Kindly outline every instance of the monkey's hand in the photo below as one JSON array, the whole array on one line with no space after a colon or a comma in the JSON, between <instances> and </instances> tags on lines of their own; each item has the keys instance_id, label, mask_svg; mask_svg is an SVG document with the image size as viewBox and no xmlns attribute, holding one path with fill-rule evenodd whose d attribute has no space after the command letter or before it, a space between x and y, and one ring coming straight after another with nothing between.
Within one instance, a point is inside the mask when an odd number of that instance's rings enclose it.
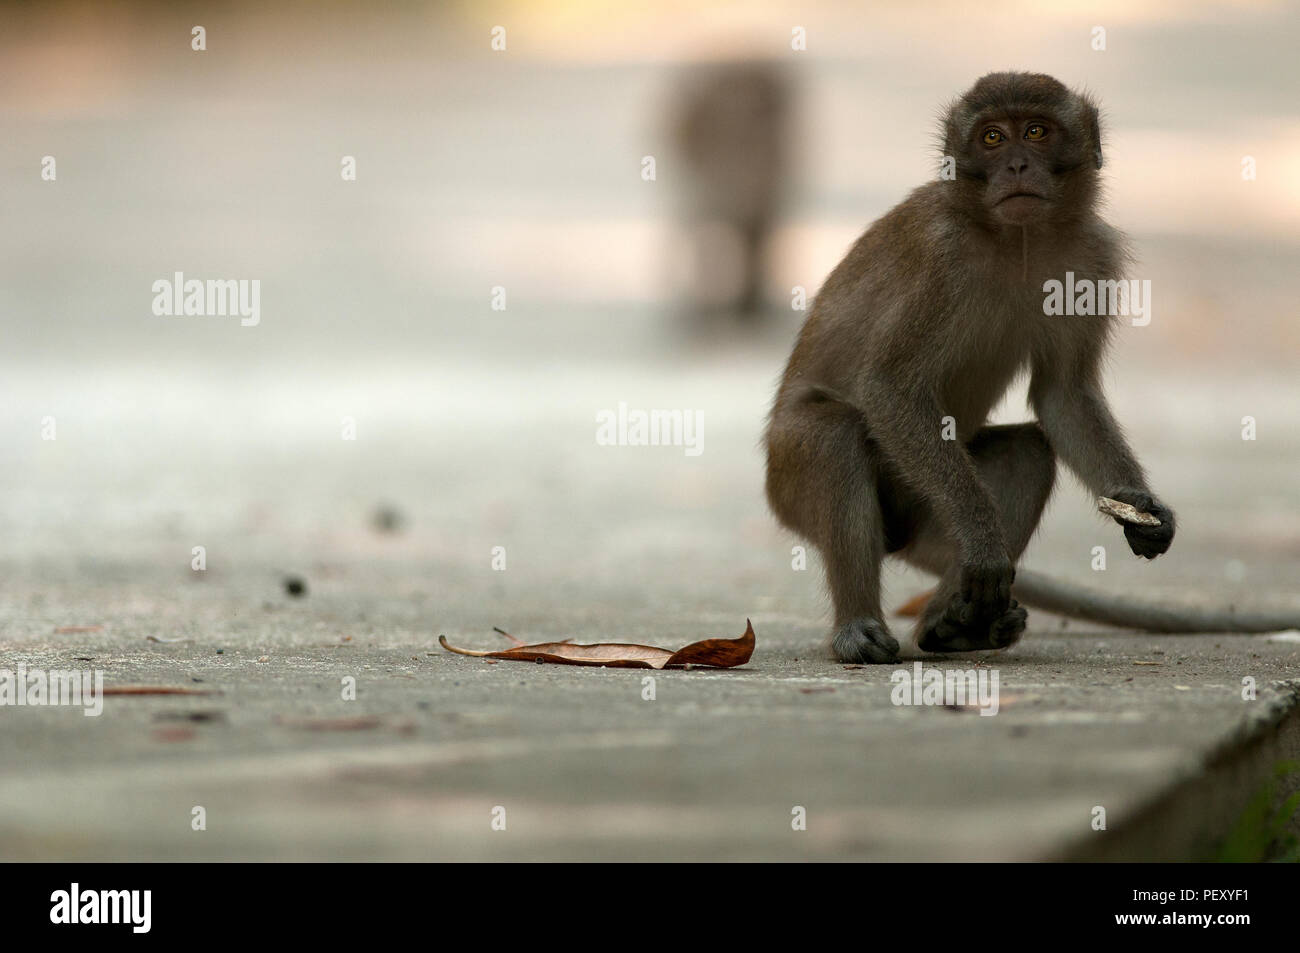
<instances>
[{"instance_id":1,"label":"monkey's hand","mask_svg":"<svg viewBox=\"0 0 1300 953\"><path fill-rule=\"evenodd\" d=\"M1175 518L1173 512L1148 492L1129 488L1121 488L1105 494L1114 499L1131 505L1140 512L1148 513L1161 521L1159 526L1145 526L1128 524L1119 519L1114 520L1124 528L1125 536L1133 553L1144 558L1153 559L1169 549L1175 534Z\"/></svg>"}]
</instances>

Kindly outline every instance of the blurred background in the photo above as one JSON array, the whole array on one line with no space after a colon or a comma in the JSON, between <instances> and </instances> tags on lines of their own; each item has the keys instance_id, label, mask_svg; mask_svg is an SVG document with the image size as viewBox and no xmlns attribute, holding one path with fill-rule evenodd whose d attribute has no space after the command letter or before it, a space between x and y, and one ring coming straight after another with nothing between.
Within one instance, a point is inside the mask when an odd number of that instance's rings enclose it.
<instances>
[{"instance_id":1,"label":"blurred background","mask_svg":"<svg viewBox=\"0 0 1300 953\"><path fill-rule=\"evenodd\" d=\"M2 564L8 627L46 621L41 601L50 586L127 583L188 581L191 545L206 544L216 575L274 560L306 567L330 552L358 554L365 565L430 558L425 598L471 586L497 619L516 579L572 600L637 604L646 571L671 590L719 587L680 559L691 550L750 568L739 602L789 593L791 620L821 611L816 582L788 570L789 551L763 507L758 442L772 387L804 314L790 306L797 286L811 296L860 230L934 173L936 121L945 103L990 69L1044 70L1098 95L1106 110L1108 216L1131 236L1155 299L1150 327L1122 327L1113 361L1113 401L1163 494L1183 512L1183 535L1195 540L1198 505L1214 510L1203 543L1226 555L1225 585L1297 554L1297 244L1300 219L1300 127L1294 57L1300 26L1294 3L1014 3L990 12L954 4L520 2L495 4L6 4L0 11L0 162L7 227L0 238ZM596 446L594 414L624 401L634 408L691 408L703 415L705 453ZM151 283L179 271L193 278L260 278L262 321L153 315ZM1084 499L1063 489L1052 512L1070 532L1097 526ZM1039 560L1086 572L1086 551L1061 531ZM394 506L406 537L376 535L373 511ZM500 543L513 557L509 573L489 572L489 548ZM1178 559L1149 566L1148 581L1178 581ZM1242 416L1258 418L1258 441L1240 440ZM1001 413L1023 417L1023 384ZM357 440L341 440L342 417L356 419ZM1243 181L1242 157L1254 156L1259 176ZM42 179L43 156L56 158L57 179ZM356 181L341 177L343 156L355 157ZM41 439L44 418L56 419L57 440ZM192 50L193 26L204 27L206 50Z\"/></svg>"},{"instance_id":2,"label":"blurred background","mask_svg":"<svg viewBox=\"0 0 1300 953\"><path fill-rule=\"evenodd\" d=\"M1082 582L1191 600L1294 601L1300 557L1300 393L1297 388L1300 215L1300 17L1293 2L925 3L506 0L502 3L3 3L0 29L0 647L12 657L63 661L72 650L119 665L116 677L168 680L171 646L145 646L144 634L194 638L192 666L296 654L309 669L342 638L392 659L423 659L438 632L480 647L496 624L527 638L579 636L671 644L740 632L752 616L762 652L817 657L829 621L815 557L802 572L763 502L760 436L772 393L805 312L791 308L800 287L810 299L859 232L935 173L937 121L946 103L989 70L1041 70L1095 94L1105 107L1107 216L1130 235L1154 299L1150 326L1120 328L1110 369L1111 400L1161 495L1179 511L1179 539L1169 557L1139 566L1075 484L1064 480L1026 563ZM154 280L185 277L261 280L261 319L155 316ZM620 404L701 414L703 450L598 446L595 415ZM66 723L31 716L24 748L81 765L154 751L144 731ZM483 712L420 730L502 736L533 719ZM245 733L198 744L290 747L249 709ZM266 688L272 712L309 703L302 672ZM897 567L886 578L892 605L927 583ZM11 789L6 811L57 799L48 787ZM998 412L1006 421L1025 417L1023 381ZM1091 572L1092 546L1110 547L1112 571ZM100 634L50 636L64 625L103 625ZM145 844L158 822L141 813L133 843ZM303 579L306 597L286 596L285 576ZM1241 440L1242 417L1257 419L1258 440ZM192 548L202 545L208 569L191 570Z\"/></svg>"},{"instance_id":3,"label":"blurred background","mask_svg":"<svg viewBox=\"0 0 1300 953\"><path fill-rule=\"evenodd\" d=\"M1106 111L1109 218L1131 235L1155 298L1151 326L1121 329L1113 362L1115 404L1163 493L1181 509L1203 500L1253 547L1232 557L1248 564L1269 553L1297 554L1293 469L1298 460L1296 382L1300 129L1294 56L1300 27L1294 3L1009 3L992 12L962 4L529 2L492 4L5 4L0 10L0 162L7 227L0 238L1 537L10 624L33 615L20 580L81 578L76 559L187 573L191 540L245 559L264 548L301 565L321 546L363 544L372 508L390 500L445 570L483 587L561 564L572 595L603 574L626 580L651 567L675 584L700 584L693 570L672 568L683 547L769 545L774 576L792 576L762 503L759 437L768 400L803 314L790 306L796 285L811 296L859 231L934 173L936 121L945 103L990 69L1042 70L1098 95ZM621 401L642 408L695 408L705 419L705 454L595 446L594 414ZM262 322L153 315L151 282L179 271L190 277L261 279ZM482 576L492 542L521 548L514 573ZM1259 419L1257 443L1239 439L1243 415ZM357 441L339 439L343 415L357 420ZM206 51L191 49L193 25L205 27ZM341 178L342 157L355 156L356 181ZM57 420L57 441L41 440L44 417ZM57 180L41 178L44 156L56 158ZM1022 386L1003 416L1023 416ZM1257 180L1241 177L1245 155L1257 161ZM815 600L816 587L801 576L794 591Z\"/></svg>"}]
</instances>

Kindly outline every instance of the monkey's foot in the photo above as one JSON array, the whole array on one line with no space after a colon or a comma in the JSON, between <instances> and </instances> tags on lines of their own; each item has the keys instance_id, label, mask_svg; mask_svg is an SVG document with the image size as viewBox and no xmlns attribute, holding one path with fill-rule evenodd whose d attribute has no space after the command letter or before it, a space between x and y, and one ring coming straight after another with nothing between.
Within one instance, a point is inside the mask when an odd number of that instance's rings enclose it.
<instances>
[{"instance_id":1,"label":"monkey's foot","mask_svg":"<svg viewBox=\"0 0 1300 953\"><path fill-rule=\"evenodd\" d=\"M873 618L861 618L846 623L837 629L832 638L832 649L836 658L842 662L888 664L898 661L899 644L890 634L883 623Z\"/></svg>"},{"instance_id":2,"label":"monkey's foot","mask_svg":"<svg viewBox=\"0 0 1300 953\"><path fill-rule=\"evenodd\" d=\"M1026 627L1027 611L1012 599L1008 610L988 624L962 622L966 604L960 600L954 600L942 614L921 629L917 641L918 647L924 651L939 653L976 651L1006 648L1018 642Z\"/></svg>"}]
</instances>

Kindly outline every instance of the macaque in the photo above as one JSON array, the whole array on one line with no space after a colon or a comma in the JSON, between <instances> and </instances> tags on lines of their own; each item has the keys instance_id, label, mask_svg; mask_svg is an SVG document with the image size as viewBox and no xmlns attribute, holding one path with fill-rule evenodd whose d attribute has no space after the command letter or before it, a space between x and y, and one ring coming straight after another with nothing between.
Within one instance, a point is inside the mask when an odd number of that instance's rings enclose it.
<instances>
[{"instance_id":1,"label":"macaque","mask_svg":"<svg viewBox=\"0 0 1300 953\"><path fill-rule=\"evenodd\" d=\"M1127 264L1125 241L1098 213L1099 174L1104 156L1096 103L1047 75L1008 72L985 75L949 108L943 125L944 155L955 160L955 176L924 184L867 230L825 281L799 337L775 399L766 433L768 502L781 523L813 543L821 553L834 606L833 653L844 662L893 663L900 647L882 618L880 562L892 554L941 577L914 633L919 649L936 653L997 649L1015 644L1026 627L1026 612L1015 597L1016 566L1053 490L1058 460L1073 471L1094 495L1110 497L1160 519L1159 526L1120 524L1132 552L1150 560L1168 551L1175 533L1174 513L1154 493L1103 396L1100 369L1114 320L1112 315L1045 315L1043 283L1073 272L1075 280L1120 280ZM988 427L987 417L1019 372L1030 374L1029 399L1036 421Z\"/></svg>"},{"instance_id":2,"label":"macaque","mask_svg":"<svg viewBox=\"0 0 1300 953\"><path fill-rule=\"evenodd\" d=\"M685 77L675 110L673 131L679 153L684 244L689 256L691 273L687 305L694 320L716 320L728 314L753 323L763 310L764 258L786 185L790 139L789 108L791 92L779 67L771 62L744 60L694 69Z\"/></svg>"}]
</instances>

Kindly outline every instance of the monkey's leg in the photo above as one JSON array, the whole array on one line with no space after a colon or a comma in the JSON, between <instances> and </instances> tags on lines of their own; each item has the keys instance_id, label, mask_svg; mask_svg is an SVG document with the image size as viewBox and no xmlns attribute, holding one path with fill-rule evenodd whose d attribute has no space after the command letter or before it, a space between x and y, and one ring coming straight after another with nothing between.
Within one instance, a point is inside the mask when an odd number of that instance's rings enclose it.
<instances>
[{"instance_id":1,"label":"monkey's leg","mask_svg":"<svg viewBox=\"0 0 1300 953\"><path fill-rule=\"evenodd\" d=\"M1054 485L1056 465L1054 453L1041 428L1035 423L982 428L968 445L979 474L999 509L1008 553L1014 563L1020 558L1038 524ZM915 629L918 647L936 653L1004 648L1018 641L1025 627L1026 613L1013 599L1006 611L993 619L975 617L960 596L960 565L950 535L931 518L926 517L911 544L900 554L912 563L940 575L940 584Z\"/></svg>"},{"instance_id":2,"label":"monkey's leg","mask_svg":"<svg viewBox=\"0 0 1300 953\"><path fill-rule=\"evenodd\" d=\"M896 661L899 646L884 623L880 603L880 565L885 549L885 528L877 493L875 469L861 421L856 412L831 400L778 407L768 432L767 494L771 507L783 524L811 541L822 553L835 610L835 628L831 648L840 661L859 663L888 663Z\"/></svg>"}]
</instances>

